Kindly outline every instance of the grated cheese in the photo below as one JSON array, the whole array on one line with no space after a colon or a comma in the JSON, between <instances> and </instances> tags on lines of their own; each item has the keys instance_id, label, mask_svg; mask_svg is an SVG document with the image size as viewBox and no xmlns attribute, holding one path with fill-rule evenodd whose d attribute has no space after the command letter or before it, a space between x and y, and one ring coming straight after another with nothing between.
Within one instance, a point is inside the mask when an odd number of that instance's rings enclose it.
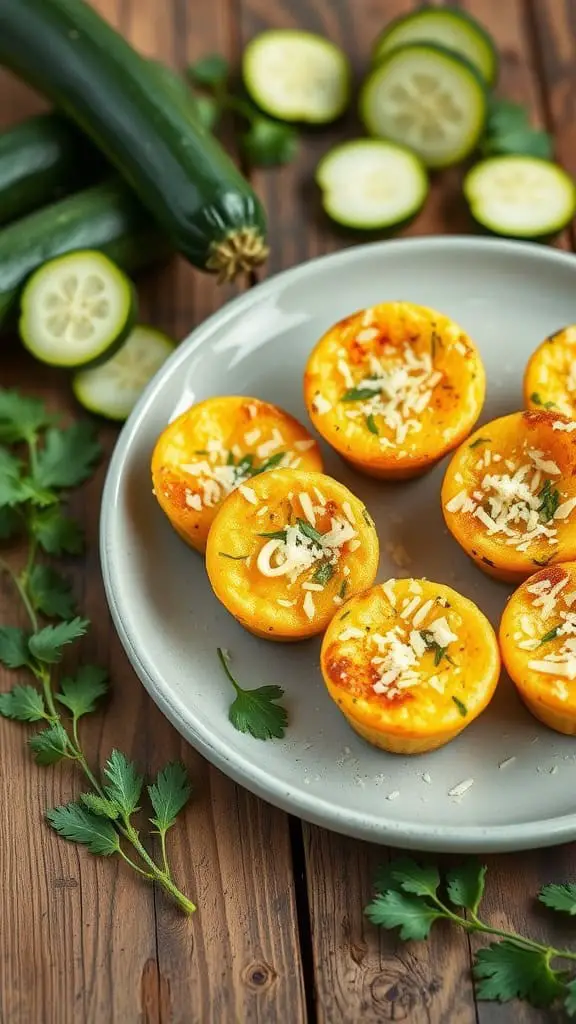
<instances>
[{"instance_id":1,"label":"grated cheese","mask_svg":"<svg viewBox=\"0 0 576 1024\"><path fill-rule=\"evenodd\" d=\"M315 608L314 601L311 592L306 592L303 604L303 609L308 619L311 620L314 618L316 609Z\"/></svg>"},{"instance_id":2,"label":"grated cheese","mask_svg":"<svg viewBox=\"0 0 576 1024\"><path fill-rule=\"evenodd\" d=\"M303 452L308 450L314 446L316 442L312 438L307 440L302 440L294 442L294 448L295 450Z\"/></svg>"},{"instance_id":3,"label":"grated cheese","mask_svg":"<svg viewBox=\"0 0 576 1024\"><path fill-rule=\"evenodd\" d=\"M323 508L326 504L326 499L322 493L314 485L313 490L318 501Z\"/></svg>"},{"instance_id":4,"label":"grated cheese","mask_svg":"<svg viewBox=\"0 0 576 1024\"><path fill-rule=\"evenodd\" d=\"M244 434L244 441L248 446L252 446L258 441L261 436L261 429L256 428Z\"/></svg>"},{"instance_id":5,"label":"grated cheese","mask_svg":"<svg viewBox=\"0 0 576 1024\"><path fill-rule=\"evenodd\" d=\"M400 796L400 791L396 790L394 790L387 795L386 799L390 801L392 801L396 799Z\"/></svg>"},{"instance_id":6,"label":"grated cheese","mask_svg":"<svg viewBox=\"0 0 576 1024\"><path fill-rule=\"evenodd\" d=\"M469 778L464 780L458 784L448 791L448 796L458 798L464 795L471 787L474 783L474 778Z\"/></svg>"},{"instance_id":7,"label":"grated cheese","mask_svg":"<svg viewBox=\"0 0 576 1024\"><path fill-rule=\"evenodd\" d=\"M320 393L316 393L312 402L312 409L317 413L321 415L325 414L331 411L333 405L325 398Z\"/></svg>"},{"instance_id":8,"label":"grated cheese","mask_svg":"<svg viewBox=\"0 0 576 1024\"><path fill-rule=\"evenodd\" d=\"M246 500L250 503L254 505L258 505L258 499L255 491L251 488L243 484L238 486L238 490Z\"/></svg>"},{"instance_id":9,"label":"grated cheese","mask_svg":"<svg viewBox=\"0 0 576 1024\"><path fill-rule=\"evenodd\" d=\"M382 589L391 606L394 608L396 607L396 603L395 586L396 581L394 579L390 579L382 584Z\"/></svg>"},{"instance_id":10,"label":"grated cheese","mask_svg":"<svg viewBox=\"0 0 576 1024\"><path fill-rule=\"evenodd\" d=\"M306 519L312 527L316 527L316 517L313 505L309 495L305 492L303 492L298 495L302 510Z\"/></svg>"},{"instance_id":11,"label":"grated cheese","mask_svg":"<svg viewBox=\"0 0 576 1024\"><path fill-rule=\"evenodd\" d=\"M355 519L349 501L342 502L342 510L350 523L354 526L355 524ZM575 501L576 504L576 498Z\"/></svg>"}]
</instances>

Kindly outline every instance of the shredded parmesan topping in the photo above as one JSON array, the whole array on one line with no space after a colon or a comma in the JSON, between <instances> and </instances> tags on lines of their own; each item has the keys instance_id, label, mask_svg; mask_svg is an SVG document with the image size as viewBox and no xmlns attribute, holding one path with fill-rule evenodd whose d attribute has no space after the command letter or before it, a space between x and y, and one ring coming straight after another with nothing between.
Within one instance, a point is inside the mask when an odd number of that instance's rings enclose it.
<instances>
[{"instance_id":1,"label":"shredded parmesan topping","mask_svg":"<svg viewBox=\"0 0 576 1024\"><path fill-rule=\"evenodd\" d=\"M513 635L518 649L528 651L536 655L528 661L528 668L542 674L556 677L554 693L562 700L566 700L570 694L561 679L576 680L576 612L570 611L570 607L573 602L573 592L566 592L566 587L570 581L570 577L568 573L553 585L549 579L540 580L526 586L526 592L532 596L532 605L536 609L542 623L552 623L551 628L542 627L540 637L534 637L535 629L532 620L526 615L520 616L521 633ZM553 643L558 639L562 641L559 646Z\"/></svg>"}]
</instances>

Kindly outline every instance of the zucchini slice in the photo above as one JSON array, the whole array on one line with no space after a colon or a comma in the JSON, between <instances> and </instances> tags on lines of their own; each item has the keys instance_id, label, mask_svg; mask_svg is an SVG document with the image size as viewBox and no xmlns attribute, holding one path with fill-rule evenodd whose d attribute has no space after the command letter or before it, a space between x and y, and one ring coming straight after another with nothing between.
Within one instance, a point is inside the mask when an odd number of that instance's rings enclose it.
<instances>
[{"instance_id":1,"label":"zucchini slice","mask_svg":"<svg viewBox=\"0 0 576 1024\"><path fill-rule=\"evenodd\" d=\"M398 48L383 58L366 79L360 95L360 115L370 135L389 139L412 149L427 166L434 168L446 167L460 162L474 150L483 131L487 112L486 86L473 66L453 52L437 45L416 43Z\"/></svg>"},{"instance_id":2,"label":"zucchini slice","mask_svg":"<svg viewBox=\"0 0 576 1024\"><path fill-rule=\"evenodd\" d=\"M576 187L572 178L557 164L540 158L515 155L506 155L489 158L475 165L465 177L463 189L474 219L485 228L494 233L511 237L536 240L551 237L567 226L576 213Z\"/></svg>"},{"instance_id":3,"label":"zucchini slice","mask_svg":"<svg viewBox=\"0 0 576 1024\"><path fill-rule=\"evenodd\" d=\"M321 159L316 172L316 181L323 193L323 209L336 222L347 227L370 230L395 228L407 222L419 212L427 196L429 187L427 173L422 163L412 152L394 143L373 139L357 139L334 147Z\"/></svg>"},{"instance_id":4,"label":"zucchini slice","mask_svg":"<svg viewBox=\"0 0 576 1024\"><path fill-rule=\"evenodd\" d=\"M374 47L373 56L374 63L378 63L388 53L399 46L416 42L428 42L438 44L450 49L461 55L476 67L488 86L494 86L498 72L498 53L493 40L484 27L471 15L460 8L449 6L436 7L427 5L414 12L399 17L390 22L377 39Z\"/></svg>"},{"instance_id":5,"label":"zucchini slice","mask_svg":"<svg viewBox=\"0 0 576 1024\"><path fill-rule=\"evenodd\" d=\"M20 332L23 343L36 358L45 363L62 367L92 366L110 356L126 338L134 325L137 309L135 290L131 282L119 267L101 252L85 250L70 253L44 263L31 277L23 290L21 304Z\"/></svg>"},{"instance_id":6,"label":"zucchini slice","mask_svg":"<svg viewBox=\"0 0 576 1024\"><path fill-rule=\"evenodd\" d=\"M349 103L351 90L351 72L348 58L337 46L322 36L303 31L278 29L262 32L251 41L244 51L242 68L244 83L249 94L262 110L279 119L291 122L328 123L340 116Z\"/></svg>"},{"instance_id":7,"label":"zucchini slice","mask_svg":"<svg viewBox=\"0 0 576 1024\"><path fill-rule=\"evenodd\" d=\"M160 331L148 326L137 325L118 351L107 362L95 368L78 371L73 377L72 388L78 402L89 411L115 421L123 421L128 417L141 393L175 348L174 342Z\"/></svg>"}]
</instances>

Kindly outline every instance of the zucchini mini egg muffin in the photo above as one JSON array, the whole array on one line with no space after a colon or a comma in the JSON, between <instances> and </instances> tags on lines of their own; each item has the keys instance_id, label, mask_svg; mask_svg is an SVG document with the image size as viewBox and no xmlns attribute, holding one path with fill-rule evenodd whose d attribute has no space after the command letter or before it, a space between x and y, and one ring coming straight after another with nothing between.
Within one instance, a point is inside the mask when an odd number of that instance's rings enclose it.
<instances>
[{"instance_id":1,"label":"zucchini mini egg muffin","mask_svg":"<svg viewBox=\"0 0 576 1024\"><path fill-rule=\"evenodd\" d=\"M500 658L496 636L489 622L475 604L447 586L424 580L392 579L350 599L329 625L322 644L321 669L328 691L354 730L375 746L399 754L417 754L436 749L453 739L483 711L492 697L500 675Z\"/></svg>"},{"instance_id":2,"label":"zucchini mini egg muffin","mask_svg":"<svg viewBox=\"0 0 576 1024\"><path fill-rule=\"evenodd\" d=\"M322 632L345 598L370 586L374 580L378 566L379 548L375 526L365 506L341 483L320 473L287 469L266 472L241 485L229 495L215 517L208 539L206 554L207 572L215 594L231 614L249 631L267 639L283 641L299 640Z\"/></svg>"},{"instance_id":3,"label":"zucchini mini egg muffin","mask_svg":"<svg viewBox=\"0 0 576 1024\"><path fill-rule=\"evenodd\" d=\"M536 718L555 730L568 735L576 735L576 562L567 562L543 569L524 582L510 598L503 615L500 628L500 645L504 664L523 701Z\"/></svg>"},{"instance_id":4,"label":"zucchini mini egg muffin","mask_svg":"<svg viewBox=\"0 0 576 1024\"><path fill-rule=\"evenodd\" d=\"M319 446L301 423L279 407L255 398L232 396L211 398L192 406L167 426L158 439L153 453L151 467L154 494L174 528L185 541L200 552L205 552L208 533L218 509L229 493L255 476L275 467L290 467L321 471L323 467Z\"/></svg>"},{"instance_id":5,"label":"zucchini mini egg muffin","mask_svg":"<svg viewBox=\"0 0 576 1024\"><path fill-rule=\"evenodd\" d=\"M336 323L319 341L309 357L304 378L304 394L308 411L315 428L339 454L359 470L373 476L388 479L401 479L417 475L432 467L439 459L458 445L472 429L481 411L485 394L485 373L478 351L467 335L454 321L434 310L404 302L390 302L364 309Z\"/></svg>"},{"instance_id":6,"label":"zucchini mini egg muffin","mask_svg":"<svg viewBox=\"0 0 576 1024\"><path fill-rule=\"evenodd\" d=\"M454 455L445 474L441 494L442 509L447 526L459 544L482 570L493 577L512 583L521 582L543 565L576 559L576 422L552 412L543 410L514 413L485 424L462 445Z\"/></svg>"},{"instance_id":7,"label":"zucchini mini egg muffin","mask_svg":"<svg viewBox=\"0 0 576 1024\"><path fill-rule=\"evenodd\" d=\"M571 417L576 417L576 325L571 325L551 335L542 342L532 355L527 365L524 378L524 399L526 407L530 409L549 409Z\"/></svg>"}]
</instances>

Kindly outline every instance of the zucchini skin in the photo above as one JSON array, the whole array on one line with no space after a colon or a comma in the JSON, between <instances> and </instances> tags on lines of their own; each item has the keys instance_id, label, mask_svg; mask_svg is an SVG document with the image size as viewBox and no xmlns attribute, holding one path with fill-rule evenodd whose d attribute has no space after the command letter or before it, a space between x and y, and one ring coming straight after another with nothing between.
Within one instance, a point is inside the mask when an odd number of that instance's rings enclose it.
<instances>
[{"instance_id":1,"label":"zucchini skin","mask_svg":"<svg viewBox=\"0 0 576 1024\"><path fill-rule=\"evenodd\" d=\"M145 210L123 182L111 180L98 186L75 194L9 225L0 231L0 328L9 320L22 286L33 271L48 260L78 249L99 249L120 265L128 273L157 262L168 255L169 248L164 238Z\"/></svg>"},{"instance_id":2,"label":"zucchini skin","mask_svg":"<svg viewBox=\"0 0 576 1024\"><path fill-rule=\"evenodd\" d=\"M16 219L73 191L91 184L104 175L105 162L98 152L92 148L75 126L56 114L48 113L31 118L0 133L0 225Z\"/></svg>"},{"instance_id":3,"label":"zucchini skin","mask_svg":"<svg viewBox=\"0 0 576 1024\"><path fill-rule=\"evenodd\" d=\"M158 72L83 0L2 0L0 7L0 62L44 93L88 135L124 177L158 221L177 249L198 268L218 270L212 258L217 245L246 232L262 244L265 232L265 214L252 189L213 136L195 118L192 101L189 108L169 89L160 87Z\"/></svg>"}]
</instances>

